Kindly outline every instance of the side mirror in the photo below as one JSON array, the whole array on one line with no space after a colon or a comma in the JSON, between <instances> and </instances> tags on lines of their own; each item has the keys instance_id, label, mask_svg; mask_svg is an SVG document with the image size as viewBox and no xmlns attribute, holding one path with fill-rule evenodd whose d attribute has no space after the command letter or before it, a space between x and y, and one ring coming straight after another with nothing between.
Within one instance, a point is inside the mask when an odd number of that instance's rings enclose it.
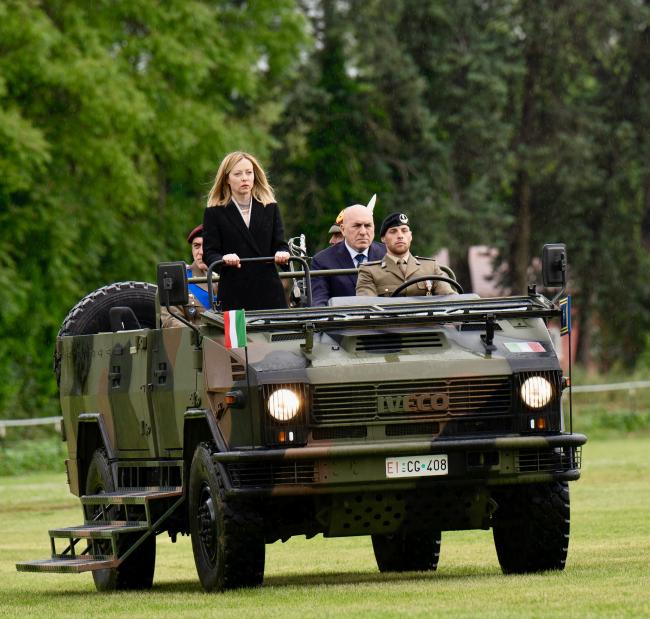
<instances>
[{"instance_id":1,"label":"side mirror","mask_svg":"<svg viewBox=\"0 0 650 619\"><path fill-rule=\"evenodd\" d=\"M567 257L565 244L558 243L548 244L543 246L542 261L542 267L543 285L546 287L560 287L564 288L566 284Z\"/></svg>"},{"instance_id":2,"label":"side mirror","mask_svg":"<svg viewBox=\"0 0 650 619\"><path fill-rule=\"evenodd\" d=\"M160 302L161 306L188 305L189 300L187 274L184 262L169 262L159 263L157 267L157 280Z\"/></svg>"}]
</instances>

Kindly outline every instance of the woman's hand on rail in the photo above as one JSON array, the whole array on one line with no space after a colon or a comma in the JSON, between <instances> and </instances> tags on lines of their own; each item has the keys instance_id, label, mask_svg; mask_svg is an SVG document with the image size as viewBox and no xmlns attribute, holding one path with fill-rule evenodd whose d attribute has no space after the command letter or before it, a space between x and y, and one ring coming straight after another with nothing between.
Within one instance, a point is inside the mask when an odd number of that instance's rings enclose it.
<instances>
[{"instance_id":1,"label":"woman's hand on rail","mask_svg":"<svg viewBox=\"0 0 650 619\"><path fill-rule=\"evenodd\" d=\"M222 260L225 265L234 267L241 268L240 259L238 255L234 253L230 253L232 254L227 254L223 256Z\"/></svg>"},{"instance_id":2,"label":"woman's hand on rail","mask_svg":"<svg viewBox=\"0 0 650 619\"><path fill-rule=\"evenodd\" d=\"M287 264L289 260L290 256L290 252L281 251L277 251L274 256L275 260L275 264Z\"/></svg>"}]
</instances>

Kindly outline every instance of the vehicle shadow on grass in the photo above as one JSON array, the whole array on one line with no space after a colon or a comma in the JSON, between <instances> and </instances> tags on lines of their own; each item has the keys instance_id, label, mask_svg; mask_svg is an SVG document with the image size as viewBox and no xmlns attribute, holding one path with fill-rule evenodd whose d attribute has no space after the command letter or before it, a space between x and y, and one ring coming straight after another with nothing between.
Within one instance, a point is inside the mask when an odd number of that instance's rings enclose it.
<instances>
[{"instance_id":1,"label":"vehicle shadow on grass","mask_svg":"<svg viewBox=\"0 0 650 619\"><path fill-rule=\"evenodd\" d=\"M321 573L303 574L299 573L264 577L263 587L252 589L258 591L263 591L267 589L280 589L284 588L301 589L308 589L316 586L323 587L353 587L365 584L374 584L422 581L423 582L436 578L435 573L418 572L381 574L377 572L346 572L332 574L334 573ZM203 593L197 578L193 580L168 581L154 584L152 592L176 594L175 593L196 591Z\"/></svg>"},{"instance_id":2,"label":"vehicle shadow on grass","mask_svg":"<svg viewBox=\"0 0 650 619\"><path fill-rule=\"evenodd\" d=\"M376 571L360 572L342 572L338 573L324 572L318 572L307 574L299 573L265 576L261 590L268 588L308 588L317 586L322 587L354 587L365 584L375 585L391 583L410 582L408 583L439 581L497 578L505 578L498 567L469 572L465 569L428 572L402 572L380 573ZM154 583L153 591L164 593L177 593L183 591L187 592L193 590L202 591L197 578L196 580L183 580Z\"/></svg>"},{"instance_id":3,"label":"vehicle shadow on grass","mask_svg":"<svg viewBox=\"0 0 650 619\"><path fill-rule=\"evenodd\" d=\"M370 572L356 572L297 574L270 576L264 580L264 586L273 587L279 587L344 586L356 586L364 584L396 583L406 581L427 581L437 577L436 572L403 572L381 573L374 571Z\"/></svg>"},{"instance_id":4,"label":"vehicle shadow on grass","mask_svg":"<svg viewBox=\"0 0 650 619\"><path fill-rule=\"evenodd\" d=\"M267 576L261 588L254 588L250 591L263 591L267 589L289 588L306 589L317 586L322 587L354 587L365 584L374 585L407 582L413 584L439 581L462 580L473 580L497 578L501 579L506 578L498 567L483 569L457 569L429 572L380 573L375 571L363 572L343 572L339 573L319 572L308 574L301 573ZM97 593L97 595L123 595L131 593L140 595L180 594L204 593L197 578L168 580L161 582L155 582L151 590L147 591ZM65 597L88 596L89 590L71 591L64 588L50 591L46 594L55 598L59 596ZM91 593L95 593L94 586Z\"/></svg>"}]
</instances>

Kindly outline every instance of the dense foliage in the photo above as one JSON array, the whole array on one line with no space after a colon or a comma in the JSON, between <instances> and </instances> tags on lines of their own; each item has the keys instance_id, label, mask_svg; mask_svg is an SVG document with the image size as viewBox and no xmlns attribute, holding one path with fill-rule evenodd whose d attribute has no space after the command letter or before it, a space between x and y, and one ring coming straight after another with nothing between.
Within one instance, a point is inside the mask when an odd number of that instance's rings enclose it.
<instances>
[{"instance_id":1,"label":"dense foliage","mask_svg":"<svg viewBox=\"0 0 650 619\"><path fill-rule=\"evenodd\" d=\"M277 135L284 143L276 152L275 176L282 179L282 197L297 208L291 212L297 227L309 231L309 238L319 238L342 203L363 202L373 191L379 194L377 214L403 208L417 221L416 249L424 253L448 246L454 269L468 289L467 248L475 243L499 248L506 268L500 270L513 291L524 292L529 279L529 264L544 242L567 242L571 267L571 285L582 336L578 343L579 359L632 368L645 343L644 335L650 327L650 285L643 275L650 265L650 145L648 96L650 92L650 4L634 0L581 2L577 0L444 1L438 2L352 0L344 3L324 3L320 12L308 1L317 45L290 94ZM348 110L342 122L334 120L342 107Z\"/></svg>"},{"instance_id":2,"label":"dense foliage","mask_svg":"<svg viewBox=\"0 0 650 619\"><path fill-rule=\"evenodd\" d=\"M0 324L0 411L13 415L39 416L46 409L56 409L51 369L52 344L64 316L80 297L106 282L129 279L152 281L157 260L186 258L185 234L201 220L205 198L222 154L241 147L267 156L270 126L279 112L278 95L295 64L304 35L304 20L291 0L258 0L249 4L229 1L137 0L127 2L68 0L26 1L0 0L0 285L3 291Z\"/></svg>"},{"instance_id":3,"label":"dense foliage","mask_svg":"<svg viewBox=\"0 0 650 619\"><path fill-rule=\"evenodd\" d=\"M306 232L310 252L325 243L325 231L342 206L378 195L377 217L400 208L417 220L417 251L424 253L448 246L455 269L467 285L467 248L474 243L499 247L514 291L527 285L527 266L545 241L565 241L569 247L573 290L584 337L579 344L583 359L589 349L604 365L634 366L649 330L647 269L650 240L650 73L650 6L643 0L581 2L577 0L442 1L392 0L255 0L135 0L128 2L65 0L0 0L0 373L0 416L56 414L55 388L50 369L52 345L62 318L82 295L112 280L137 279L152 281L156 261L186 257L184 234L201 219L205 196L222 155L239 147L256 153L267 167L281 202L288 233Z\"/></svg>"}]
</instances>

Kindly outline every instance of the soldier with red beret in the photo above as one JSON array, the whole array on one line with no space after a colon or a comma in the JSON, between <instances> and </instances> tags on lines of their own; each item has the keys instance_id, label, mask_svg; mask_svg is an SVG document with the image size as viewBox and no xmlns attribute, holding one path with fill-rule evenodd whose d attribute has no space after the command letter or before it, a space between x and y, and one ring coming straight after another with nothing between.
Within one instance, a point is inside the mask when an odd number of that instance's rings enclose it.
<instances>
[{"instance_id":1,"label":"soldier with red beret","mask_svg":"<svg viewBox=\"0 0 650 619\"><path fill-rule=\"evenodd\" d=\"M176 312L181 313L185 318L191 322L198 322L199 317L205 310L209 308L208 291L207 284L190 283L188 286L189 296L189 304L184 307L175 307ZM187 241L190 245L193 259L191 265L187 266L187 277L205 277L207 273L208 267L203 261L203 224L199 224L187 235ZM166 308L161 308L161 323L162 327L178 327L184 325L180 321L170 315Z\"/></svg>"}]
</instances>

